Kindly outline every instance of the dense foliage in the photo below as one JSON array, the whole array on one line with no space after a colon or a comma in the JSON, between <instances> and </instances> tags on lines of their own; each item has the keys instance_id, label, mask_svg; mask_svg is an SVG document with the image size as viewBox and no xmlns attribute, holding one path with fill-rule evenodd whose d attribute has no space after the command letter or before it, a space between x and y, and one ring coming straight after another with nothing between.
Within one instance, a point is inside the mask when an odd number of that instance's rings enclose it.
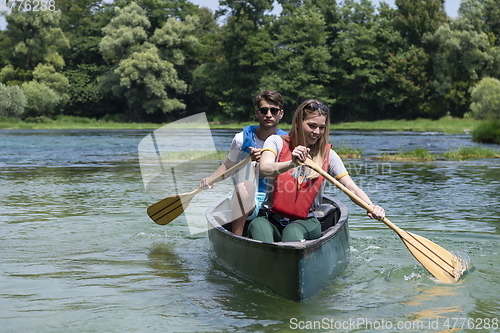
<instances>
[{"instance_id":1,"label":"dense foliage","mask_svg":"<svg viewBox=\"0 0 500 333\"><path fill-rule=\"evenodd\" d=\"M0 104L0 114L35 116L73 115L98 118L164 122L204 111L212 121L252 120L252 96L262 89L276 89L285 96L287 120L295 107L305 98L315 97L331 105L334 121L392 119L439 118L448 114L459 118L470 111L473 88L484 78L500 78L500 2L496 0L462 0L458 18L448 18L443 8L443 0L395 0L395 9L383 3L377 8L368 0L278 0L283 9L279 16L272 15L273 0L220 0L219 10L215 13L184 0L117 0L111 3L100 0L57 0L55 10L31 12L16 9L5 15L8 25L0 35L0 96L11 96L12 102ZM483 91L499 91L490 84L490 88L480 86L474 90L477 97ZM477 106L488 102L474 101L473 114L477 114Z\"/></svg>"}]
</instances>

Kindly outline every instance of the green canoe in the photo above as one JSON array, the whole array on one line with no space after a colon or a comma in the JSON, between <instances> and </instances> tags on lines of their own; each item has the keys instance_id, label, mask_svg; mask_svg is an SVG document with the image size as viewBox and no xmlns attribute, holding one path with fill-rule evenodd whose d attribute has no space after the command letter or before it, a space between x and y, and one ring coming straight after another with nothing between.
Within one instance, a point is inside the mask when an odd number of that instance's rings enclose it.
<instances>
[{"instance_id":1,"label":"green canoe","mask_svg":"<svg viewBox=\"0 0 500 333\"><path fill-rule=\"evenodd\" d=\"M219 263L230 270L269 289L287 299L295 301L303 301L312 297L333 283L335 279L345 268L349 259L348 209L340 200L325 196L324 201L315 214L322 223L323 234L319 239L299 242L278 242L268 243L234 235L231 231L230 215L231 215L229 199L223 199L210 206L206 212L209 239L215 256Z\"/></svg>"}]
</instances>

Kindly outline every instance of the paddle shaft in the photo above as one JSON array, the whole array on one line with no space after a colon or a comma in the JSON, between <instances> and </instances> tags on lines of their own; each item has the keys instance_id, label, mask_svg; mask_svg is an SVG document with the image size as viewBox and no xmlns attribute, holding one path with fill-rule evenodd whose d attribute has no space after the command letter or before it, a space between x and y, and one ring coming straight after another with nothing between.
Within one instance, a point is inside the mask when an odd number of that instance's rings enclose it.
<instances>
[{"instance_id":1,"label":"paddle shaft","mask_svg":"<svg viewBox=\"0 0 500 333\"><path fill-rule=\"evenodd\" d=\"M246 158L236 164L219 175L213 179L209 182L209 185L212 185L216 183L225 179L244 165L250 162L251 161L251 157L249 154ZM191 198L203 190L200 186L199 188L193 191L188 193L181 194L177 195L181 197L184 196L191 196Z\"/></svg>"},{"instance_id":2,"label":"paddle shaft","mask_svg":"<svg viewBox=\"0 0 500 333\"><path fill-rule=\"evenodd\" d=\"M163 199L148 207L147 211L150 218L156 223L162 225L168 224L184 212L195 195L202 191L202 187L198 187L197 189L191 192L176 195ZM225 179L244 165L251 161L251 157L250 155L222 173L210 181L208 185L212 185L220 181Z\"/></svg>"},{"instance_id":3,"label":"paddle shaft","mask_svg":"<svg viewBox=\"0 0 500 333\"><path fill-rule=\"evenodd\" d=\"M218 176L211 180L209 184L212 185L216 183L225 179L236 171L244 165L250 162L251 161L251 157L249 154L247 157L233 166L222 173Z\"/></svg>"},{"instance_id":4,"label":"paddle shaft","mask_svg":"<svg viewBox=\"0 0 500 333\"><path fill-rule=\"evenodd\" d=\"M332 183L344 193L355 203L362 208L370 212L374 209L353 192L346 187L336 179L329 174L321 168L311 160L308 159L304 162L298 162L306 165L311 168ZM386 218L380 220L390 228L399 234L403 231Z\"/></svg>"}]
</instances>

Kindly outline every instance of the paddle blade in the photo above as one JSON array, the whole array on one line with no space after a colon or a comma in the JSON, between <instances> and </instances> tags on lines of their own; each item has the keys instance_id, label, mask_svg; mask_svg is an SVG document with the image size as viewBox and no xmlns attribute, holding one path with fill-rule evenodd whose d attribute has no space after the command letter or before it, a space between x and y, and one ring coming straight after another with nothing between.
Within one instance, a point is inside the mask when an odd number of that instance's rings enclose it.
<instances>
[{"instance_id":1,"label":"paddle blade","mask_svg":"<svg viewBox=\"0 0 500 333\"><path fill-rule=\"evenodd\" d=\"M442 282L449 283L454 283L458 281L466 269L458 257L440 246L425 238L406 231L402 231L398 233L406 246L412 254L422 265L429 273Z\"/></svg>"},{"instance_id":2,"label":"paddle blade","mask_svg":"<svg viewBox=\"0 0 500 333\"><path fill-rule=\"evenodd\" d=\"M175 219L182 214L189 204L194 196L199 191L194 191L189 193L173 196L163 199L152 205L148 207L147 212L150 218L156 223L160 225L165 225L171 222Z\"/></svg>"},{"instance_id":3,"label":"paddle blade","mask_svg":"<svg viewBox=\"0 0 500 333\"><path fill-rule=\"evenodd\" d=\"M165 198L147 208L147 212L150 218L156 223L160 225L166 225L182 214L189 204L194 196L203 189L199 188L191 192L177 195ZM251 161L251 157L249 154L247 157L216 177L210 181L211 185L222 180L223 180L243 166Z\"/></svg>"}]
</instances>

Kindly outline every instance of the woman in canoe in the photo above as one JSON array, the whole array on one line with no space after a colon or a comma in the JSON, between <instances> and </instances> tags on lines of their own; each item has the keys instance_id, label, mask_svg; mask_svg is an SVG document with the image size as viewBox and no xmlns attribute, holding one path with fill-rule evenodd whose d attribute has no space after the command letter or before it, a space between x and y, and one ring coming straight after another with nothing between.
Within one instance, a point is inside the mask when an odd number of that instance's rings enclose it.
<instances>
[{"instance_id":1,"label":"woman in canoe","mask_svg":"<svg viewBox=\"0 0 500 333\"><path fill-rule=\"evenodd\" d=\"M321 226L313 211L318 207L322 200L325 183L324 178L316 172L305 166L299 164L296 160L305 161L309 155L316 164L320 166L369 205L373 207L373 211L367 213L369 217L380 220L384 218L385 213L383 208L374 204L363 190L357 186L349 175L342 161L328 143L330 116L329 108L317 100L311 99L302 103L297 109L293 117L292 126L289 136L272 135L265 141L260 160L260 172L262 177L273 178L268 187L265 200L257 218L253 219L248 227L251 238L267 242L280 241L296 241L306 239L315 239L321 237Z\"/></svg>"}]
</instances>

